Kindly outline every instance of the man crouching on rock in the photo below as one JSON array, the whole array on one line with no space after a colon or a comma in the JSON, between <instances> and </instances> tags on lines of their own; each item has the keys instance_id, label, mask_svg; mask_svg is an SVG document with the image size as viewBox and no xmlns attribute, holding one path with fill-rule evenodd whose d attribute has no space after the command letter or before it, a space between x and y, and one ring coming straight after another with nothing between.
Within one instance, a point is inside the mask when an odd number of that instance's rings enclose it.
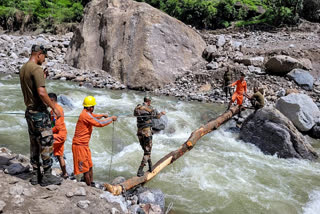
<instances>
[{"instance_id":1,"label":"man crouching on rock","mask_svg":"<svg viewBox=\"0 0 320 214\"><path fill-rule=\"evenodd\" d=\"M50 115L47 109L47 105L51 108L57 117L60 118L61 116L60 112L51 101L47 93L45 86L44 70L40 66L45 61L46 53L46 49L41 45L32 45L31 56L28 62L22 66L19 74L21 87L23 94L26 107L25 117L27 121L30 140L30 158L33 169L32 176L30 180L32 185L40 184L41 186L45 186L55 184L59 184L62 182L62 178L57 177L51 174L53 145L53 135L51 127ZM42 160L43 174L41 174L40 165L40 155Z\"/></svg>"},{"instance_id":2,"label":"man crouching on rock","mask_svg":"<svg viewBox=\"0 0 320 214\"><path fill-rule=\"evenodd\" d=\"M91 157L91 152L89 148L89 142L92 134L93 126L98 127L104 127L117 120L116 116L109 117L105 114L93 114L94 108L96 104L95 98L92 96L87 96L84 100L83 104L84 108L81 113L77 122L74 136L72 146L73 157L74 167L74 174L77 175L84 173L84 180L88 186L94 185L93 180L93 171L92 169L93 165ZM107 119L100 120L105 117Z\"/></svg>"},{"instance_id":3,"label":"man crouching on rock","mask_svg":"<svg viewBox=\"0 0 320 214\"><path fill-rule=\"evenodd\" d=\"M137 129L138 127L137 135L141 146L144 152L144 154L139 168L137 174L140 177L144 175L143 169L146 163L148 162L149 170L150 173L152 170L151 152L152 148L152 119L155 118L159 119L162 115L165 115L165 112L158 113L151 105L151 98L149 97L144 97L144 103L141 105L140 103L134 110L134 114L137 118Z\"/></svg>"}]
</instances>

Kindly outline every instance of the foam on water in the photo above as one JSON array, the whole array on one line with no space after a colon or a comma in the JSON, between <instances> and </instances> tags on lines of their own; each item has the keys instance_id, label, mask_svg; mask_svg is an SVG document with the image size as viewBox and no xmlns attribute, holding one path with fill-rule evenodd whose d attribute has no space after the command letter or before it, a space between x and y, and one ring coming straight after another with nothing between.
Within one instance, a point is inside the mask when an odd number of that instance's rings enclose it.
<instances>
[{"instance_id":1,"label":"foam on water","mask_svg":"<svg viewBox=\"0 0 320 214\"><path fill-rule=\"evenodd\" d=\"M319 214L320 210L320 189L319 189L312 191L309 195L309 200L303 208L303 214Z\"/></svg>"}]
</instances>

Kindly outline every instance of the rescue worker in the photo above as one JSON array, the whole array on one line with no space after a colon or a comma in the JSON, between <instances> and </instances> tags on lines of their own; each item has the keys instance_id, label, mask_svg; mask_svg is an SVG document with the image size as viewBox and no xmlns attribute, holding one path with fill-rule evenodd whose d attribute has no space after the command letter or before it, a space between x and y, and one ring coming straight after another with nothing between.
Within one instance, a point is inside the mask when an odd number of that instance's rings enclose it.
<instances>
[{"instance_id":1,"label":"rescue worker","mask_svg":"<svg viewBox=\"0 0 320 214\"><path fill-rule=\"evenodd\" d=\"M92 169L93 165L91 157L91 152L89 148L89 142L92 134L93 126L98 127L104 127L117 120L116 116L107 117L109 116L106 114L93 114L94 108L96 104L96 99L92 96L88 96L84 99L83 104L84 108L81 113L77 122L73 139L72 147L74 167L74 174L76 175L84 173L84 179L87 185L89 186L93 184L93 171ZM101 119L105 117L107 119Z\"/></svg>"},{"instance_id":2,"label":"rescue worker","mask_svg":"<svg viewBox=\"0 0 320 214\"><path fill-rule=\"evenodd\" d=\"M232 78L232 73L229 67L224 74L224 90L226 95L226 99L227 99L229 94L230 98L232 96L232 92L230 87L227 86L230 84L231 84Z\"/></svg>"},{"instance_id":3,"label":"rescue worker","mask_svg":"<svg viewBox=\"0 0 320 214\"><path fill-rule=\"evenodd\" d=\"M50 115L46 107L49 106L55 114L56 118L60 118L61 115L59 110L50 99L47 93L45 86L44 70L40 66L45 61L47 50L41 45L33 45L31 49L31 55L27 63L22 66L19 74L21 87L24 98L24 102L26 106L26 110L25 115L28 126L28 129L30 141L30 159L33 170L30 181L32 185L40 184L41 186L45 186L55 184L61 184L62 179L51 174L52 168L53 136L50 119ZM40 170L41 164L43 168L43 176ZM40 162L40 155L43 163Z\"/></svg>"},{"instance_id":4,"label":"rescue worker","mask_svg":"<svg viewBox=\"0 0 320 214\"><path fill-rule=\"evenodd\" d=\"M137 174L139 177L144 175L143 169L147 162L149 167L148 171L151 172L152 170L151 152L152 148L152 119L155 118L159 119L162 115L165 115L165 112L158 113L158 111L151 106L151 98L149 97L144 97L144 103L142 104L138 104L134 110L134 114L137 118L137 129L138 127L137 135L141 146L144 152L144 154L139 168Z\"/></svg>"},{"instance_id":5,"label":"rescue worker","mask_svg":"<svg viewBox=\"0 0 320 214\"><path fill-rule=\"evenodd\" d=\"M236 86L236 90L233 94L228 106L228 110L229 110L232 104L236 99L237 101L237 105L239 105L239 117L241 117L241 111L243 100L243 95L245 95L248 99L249 97L247 94L247 84L245 80L244 81L245 76L242 72L240 78L240 79L229 85L226 87L231 87Z\"/></svg>"},{"instance_id":6,"label":"rescue worker","mask_svg":"<svg viewBox=\"0 0 320 214\"><path fill-rule=\"evenodd\" d=\"M63 109L57 102L57 95L54 93L50 93L48 94L51 100L54 104L57 109L59 109L61 116L60 118L57 118L53 111L50 112L53 135L54 140L53 147L53 155L58 158L59 163L62 171L61 177L66 178L64 179L68 178L68 175L66 169L66 165L63 157L64 151L64 144L66 140L67 134L67 132L64 120L64 113Z\"/></svg>"},{"instance_id":7,"label":"rescue worker","mask_svg":"<svg viewBox=\"0 0 320 214\"><path fill-rule=\"evenodd\" d=\"M259 91L258 87L254 87L254 94L249 98L253 107L255 108L255 112L256 111L259 109L264 107L264 100L263 91L262 87Z\"/></svg>"}]
</instances>

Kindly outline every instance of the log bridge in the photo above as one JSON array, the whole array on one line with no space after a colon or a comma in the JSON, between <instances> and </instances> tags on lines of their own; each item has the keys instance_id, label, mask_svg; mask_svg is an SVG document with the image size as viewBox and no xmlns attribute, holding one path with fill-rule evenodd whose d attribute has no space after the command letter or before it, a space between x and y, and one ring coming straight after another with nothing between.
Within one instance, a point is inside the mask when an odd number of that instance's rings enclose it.
<instances>
[{"instance_id":1,"label":"log bridge","mask_svg":"<svg viewBox=\"0 0 320 214\"><path fill-rule=\"evenodd\" d=\"M183 144L176 150L171 152L158 161L152 168L152 172L145 172L143 176L139 177L135 176L119 184L113 185L107 183L103 184L107 191L108 191L114 195L119 195L132 188L140 184L143 184L149 181L159 173L163 169L167 166L171 164L179 158L185 153L191 150L196 144L199 139L203 136L215 130L231 118L240 111L238 104L237 106L232 107L227 111L218 117L209 121L208 123L193 131L187 141Z\"/></svg>"}]
</instances>

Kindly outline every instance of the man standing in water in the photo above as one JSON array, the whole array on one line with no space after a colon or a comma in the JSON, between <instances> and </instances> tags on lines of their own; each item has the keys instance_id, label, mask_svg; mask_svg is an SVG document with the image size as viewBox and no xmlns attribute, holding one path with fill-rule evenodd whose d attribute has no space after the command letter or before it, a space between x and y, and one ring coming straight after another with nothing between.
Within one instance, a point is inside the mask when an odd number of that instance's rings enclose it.
<instances>
[{"instance_id":1,"label":"man standing in water","mask_svg":"<svg viewBox=\"0 0 320 214\"><path fill-rule=\"evenodd\" d=\"M236 90L233 94L228 106L228 110L229 110L232 104L236 99L237 101L237 105L239 105L239 117L241 117L241 109L243 101L243 95L245 95L248 99L249 97L247 94L247 84L245 80L244 81L245 76L242 72L240 78L240 79L233 83L227 86L227 87L231 87L236 86Z\"/></svg>"},{"instance_id":2,"label":"man standing in water","mask_svg":"<svg viewBox=\"0 0 320 214\"><path fill-rule=\"evenodd\" d=\"M22 66L19 74L20 78L20 82L26 108L25 116L27 121L30 140L30 158L33 169L32 176L30 180L32 185L40 184L41 186L45 186L55 184L61 184L62 179L51 174L52 168L53 137L50 119L50 115L46 107L49 106L55 114L57 118L60 118L60 112L48 96L45 86L44 70L40 66L45 61L46 53L46 49L41 45L33 45L31 51L31 56L28 62ZM40 165L41 167L40 159L40 155L42 160L43 174L41 174Z\"/></svg>"},{"instance_id":3,"label":"man standing in water","mask_svg":"<svg viewBox=\"0 0 320 214\"><path fill-rule=\"evenodd\" d=\"M53 146L53 155L58 158L59 163L62 171L61 177L65 178L65 180L68 176L66 169L66 165L63 157L64 151L64 144L66 140L67 134L67 132L64 120L64 113L63 109L57 102L57 95L54 93L50 93L48 94L51 100L54 104L57 109L59 109L61 116L60 118L57 118L53 111L50 112L51 118L52 128L54 141Z\"/></svg>"},{"instance_id":4,"label":"man standing in water","mask_svg":"<svg viewBox=\"0 0 320 214\"><path fill-rule=\"evenodd\" d=\"M73 157L74 167L74 174L76 175L84 173L84 180L88 186L93 185L93 171L92 169L93 165L91 157L91 152L89 148L89 142L92 134L93 126L98 127L104 127L117 120L116 116L107 117L109 116L105 114L93 114L94 108L96 104L96 99L92 96L88 96L84 99L83 104L84 108L81 113L77 122L74 136L72 146ZM100 120L105 117L107 119Z\"/></svg>"},{"instance_id":5,"label":"man standing in water","mask_svg":"<svg viewBox=\"0 0 320 214\"><path fill-rule=\"evenodd\" d=\"M151 152L152 148L152 119L155 118L159 119L162 115L165 115L165 112L158 113L156 109L154 109L151 105L151 98L149 97L144 97L144 103L141 105L140 103L134 110L134 114L137 118L137 129L138 127L137 135L141 146L144 152L144 156L143 157L139 168L137 174L139 177L144 175L143 169L148 161L149 171L150 173L152 170Z\"/></svg>"}]
</instances>

